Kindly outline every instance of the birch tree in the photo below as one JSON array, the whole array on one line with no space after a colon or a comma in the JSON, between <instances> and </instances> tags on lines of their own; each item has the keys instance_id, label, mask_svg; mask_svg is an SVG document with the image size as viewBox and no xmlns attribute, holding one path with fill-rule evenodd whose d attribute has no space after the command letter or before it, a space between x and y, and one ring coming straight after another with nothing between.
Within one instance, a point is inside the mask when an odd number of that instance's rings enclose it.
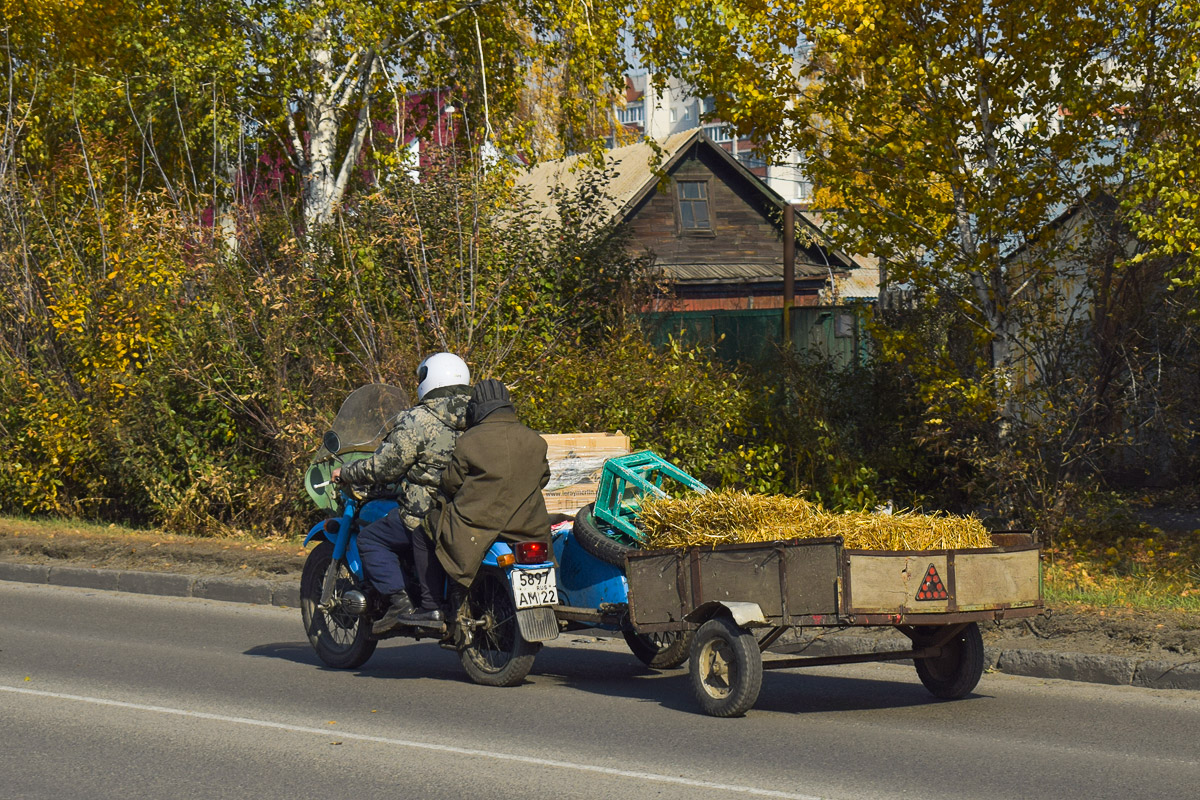
<instances>
[{"instance_id":1,"label":"birch tree","mask_svg":"<svg viewBox=\"0 0 1200 800\"><path fill-rule=\"evenodd\" d=\"M615 37L622 20L618 6L538 0L462 0L383 2L376 0L334 0L251 2L238 3L251 41L256 77L247 94L259 120L276 134L301 178L303 219L309 230L328 224L352 183L362 155L380 121L397 130L412 109L409 97L435 91L464 115L469 124L496 145L519 149L522 129L513 118L529 64L549 58L566 75L563 125L576 126L595 108L595 99L609 96L625 65ZM427 106L422 113L435 116L439 109ZM408 124L421 125L421 111Z\"/></svg>"},{"instance_id":2,"label":"birch tree","mask_svg":"<svg viewBox=\"0 0 1200 800\"><path fill-rule=\"evenodd\" d=\"M438 105L455 107L457 130L512 152L545 152L527 139L535 131L520 105L532 68L554 79L556 138L575 150L585 146L597 114L609 108L626 63L617 37L624 20L622 6L552 0L215 0L201 6L181 0L71 0L49 4L32 0L0 0L0 29L13 36L13 49L37 69L43 126L56 134L43 138L49 150L72 140L77 122L141 142L149 183L213 196L227 206L239 173L252 166L255 149L285 153L298 179L302 220L309 232L328 224L359 174L369 174L363 153L392 151L438 116Z\"/></svg>"}]
</instances>

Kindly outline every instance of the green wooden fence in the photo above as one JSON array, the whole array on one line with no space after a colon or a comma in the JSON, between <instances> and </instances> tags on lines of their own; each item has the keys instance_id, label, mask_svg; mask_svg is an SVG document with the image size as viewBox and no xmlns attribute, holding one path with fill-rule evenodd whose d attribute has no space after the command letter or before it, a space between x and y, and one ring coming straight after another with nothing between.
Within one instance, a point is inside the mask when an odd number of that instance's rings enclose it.
<instances>
[{"instance_id":1,"label":"green wooden fence","mask_svg":"<svg viewBox=\"0 0 1200 800\"><path fill-rule=\"evenodd\" d=\"M672 337L688 344L707 344L713 346L721 359L731 363L740 362L754 364L768 363L779 356L783 338L782 309L752 309L673 312L647 315L655 344L663 345ZM869 356L869 338L863 328L862 309L851 306L831 307L798 307L792 309L792 339L794 351L831 359L839 367L865 364Z\"/></svg>"}]
</instances>

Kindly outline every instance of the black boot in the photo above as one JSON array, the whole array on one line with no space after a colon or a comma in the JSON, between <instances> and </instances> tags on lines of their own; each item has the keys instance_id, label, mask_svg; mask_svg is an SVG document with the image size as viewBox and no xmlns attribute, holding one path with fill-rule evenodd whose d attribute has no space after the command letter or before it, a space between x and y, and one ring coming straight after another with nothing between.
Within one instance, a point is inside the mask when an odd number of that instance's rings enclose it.
<instances>
[{"instance_id":1,"label":"black boot","mask_svg":"<svg viewBox=\"0 0 1200 800\"><path fill-rule=\"evenodd\" d=\"M389 607L383 617L376 621L372 627L372 634L381 635L390 631L400 623L401 617L414 613L415 609L407 592L403 591L398 593L391 595Z\"/></svg>"},{"instance_id":2,"label":"black boot","mask_svg":"<svg viewBox=\"0 0 1200 800\"><path fill-rule=\"evenodd\" d=\"M450 615L455 617L464 616L469 616L469 610L466 605L468 593L467 589L456 583L452 583L449 589L448 603Z\"/></svg>"},{"instance_id":3,"label":"black boot","mask_svg":"<svg viewBox=\"0 0 1200 800\"><path fill-rule=\"evenodd\" d=\"M444 621L444 615L441 609L426 609L422 608L403 615L399 617L398 621L402 624L435 629L440 629Z\"/></svg>"}]
</instances>

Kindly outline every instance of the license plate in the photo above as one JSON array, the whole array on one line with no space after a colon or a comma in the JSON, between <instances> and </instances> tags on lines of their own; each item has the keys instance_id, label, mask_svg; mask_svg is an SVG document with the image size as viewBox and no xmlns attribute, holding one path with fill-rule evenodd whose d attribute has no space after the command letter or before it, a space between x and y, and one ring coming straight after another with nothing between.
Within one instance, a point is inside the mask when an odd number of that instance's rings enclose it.
<instances>
[{"instance_id":1,"label":"license plate","mask_svg":"<svg viewBox=\"0 0 1200 800\"><path fill-rule=\"evenodd\" d=\"M555 572L551 567L541 569L514 569L511 575L511 581L517 609L558 604L558 598Z\"/></svg>"}]
</instances>

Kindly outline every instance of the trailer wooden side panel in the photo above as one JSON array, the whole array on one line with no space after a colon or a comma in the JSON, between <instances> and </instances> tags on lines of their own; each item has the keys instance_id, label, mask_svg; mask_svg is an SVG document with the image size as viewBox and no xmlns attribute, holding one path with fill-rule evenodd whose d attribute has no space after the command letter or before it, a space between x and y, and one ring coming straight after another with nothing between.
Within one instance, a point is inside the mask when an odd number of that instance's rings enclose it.
<instances>
[{"instance_id":1,"label":"trailer wooden side panel","mask_svg":"<svg viewBox=\"0 0 1200 800\"><path fill-rule=\"evenodd\" d=\"M1011 608L1037 605L1042 602L1040 575L1040 551L1036 549L1009 553L981 554L959 553L956 558L956 579L964 596L959 601L959 610L973 610L977 608L1007 607Z\"/></svg>"},{"instance_id":2,"label":"trailer wooden side panel","mask_svg":"<svg viewBox=\"0 0 1200 800\"><path fill-rule=\"evenodd\" d=\"M846 562L843 611L848 614L949 613L979 610L1029 607L1041 605L1040 548L1029 548L1005 551L951 551L909 552L845 551Z\"/></svg>"},{"instance_id":3,"label":"trailer wooden side panel","mask_svg":"<svg viewBox=\"0 0 1200 800\"><path fill-rule=\"evenodd\" d=\"M783 580L787 614L786 624L794 624L794 618L809 616L834 616L838 613L839 569L840 546L835 542L803 548L790 547L784 549Z\"/></svg>"},{"instance_id":4,"label":"trailer wooden side panel","mask_svg":"<svg viewBox=\"0 0 1200 800\"><path fill-rule=\"evenodd\" d=\"M689 572L692 582L693 606L698 606L705 602L739 601L756 603L768 619L782 616L782 599L780 575L781 548L756 548L751 550L726 550L694 551L692 568Z\"/></svg>"},{"instance_id":5,"label":"trailer wooden side panel","mask_svg":"<svg viewBox=\"0 0 1200 800\"><path fill-rule=\"evenodd\" d=\"M953 610L953 586L950 582L947 556L914 554L908 552L864 554L846 550L847 561L844 613L894 613L902 609L915 609L918 591L930 569L943 579L943 586L949 586L946 599L937 599L919 603L920 611L928 613L942 613Z\"/></svg>"},{"instance_id":6,"label":"trailer wooden side panel","mask_svg":"<svg viewBox=\"0 0 1200 800\"><path fill-rule=\"evenodd\" d=\"M629 601L632 623L644 629L676 623L693 610L706 603L727 601L756 603L768 620L777 625L793 624L793 618L837 614L840 546L836 539L815 539L795 541L724 545L711 549L696 548L686 551L634 551L627 556L626 571L629 588Z\"/></svg>"},{"instance_id":7,"label":"trailer wooden side panel","mask_svg":"<svg viewBox=\"0 0 1200 800\"><path fill-rule=\"evenodd\" d=\"M1025 538L1008 537L1004 545L986 549L922 551L868 551L843 549L839 538L732 544L678 551L631 551L626 558L630 620L640 632L686 629L697 624L686 619L695 610L714 602L756 603L770 626L930 624L985 618L979 614L1028 616L1041 607L1040 548Z\"/></svg>"},{"instance_id":8,"label":"trailer wooden side panel","mask_svg":"<svg viewBox=\"0 0 1200 800\"><path fill-rule=\"evenodd\" d=\"M631 619L635 625L643 626L681 623L684 617L690 610L690 582L685 570L686 560L683 554L660 552L630 554L627 558L626 569Z\"/></svg>"}]
</instances>

